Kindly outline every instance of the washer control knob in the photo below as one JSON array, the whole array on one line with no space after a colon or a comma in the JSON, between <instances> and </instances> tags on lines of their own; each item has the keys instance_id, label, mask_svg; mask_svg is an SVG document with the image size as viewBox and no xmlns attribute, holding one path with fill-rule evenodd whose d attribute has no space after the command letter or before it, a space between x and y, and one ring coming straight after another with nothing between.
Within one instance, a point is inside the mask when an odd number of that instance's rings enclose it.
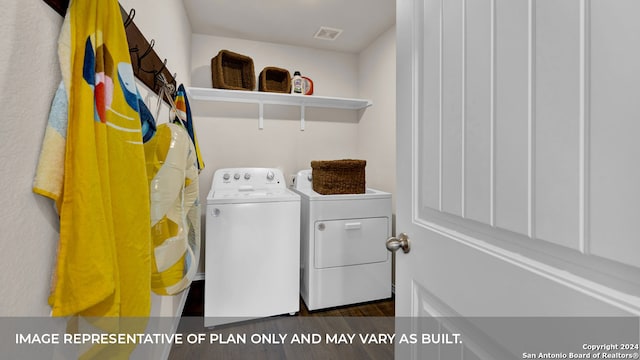
<instances>
[{"instance_id":1,"label":"washer control knob","mask_svg":"<svg viewBox=\"0 0 640 360\"><path fill-rule=\"evenodd\" d=\"M234 179L237 180L241 179L240 178L240 173L235 173L234 175Z\"/></svg>"},{"instance_id":2,"label":"washer control knob","mask_svg":"<svg viewBox=\"0 0 640 360\"><path fill-rule=\"evenodd\" d=\"M249 180L251 178L251 174L249 173L245 173L244 175L244 179L247 180Z\"/></svg>"},{"instance_id":3,"label":"washer control knob","mask_svg":"<svg viewBox=\"0 0 640 360\"><path fill-rule=\"evenodd\" d=\"M266 176L267 180L271 181L274 180L275 175L272 171L268 171Z\"/></svg>"},{"instance_id":4,"label":"washer control knob","mask_svg":"<svg viewBox=\"0 0 640 360\"><path fill-rule=\"evenodd\" d=\"M223 180L228 181L230 179L230 175L229 173L225 173L223 176Z\"/></svg>"}]
</instances>

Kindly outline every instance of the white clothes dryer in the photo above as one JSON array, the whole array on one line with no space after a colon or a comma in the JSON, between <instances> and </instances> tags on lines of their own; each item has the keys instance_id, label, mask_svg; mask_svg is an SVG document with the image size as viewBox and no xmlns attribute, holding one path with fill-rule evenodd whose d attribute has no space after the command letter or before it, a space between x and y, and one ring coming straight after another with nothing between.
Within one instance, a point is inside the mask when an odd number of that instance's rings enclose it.
<instances>
[{"instance_id":1,"label":"white clothes dryer","mask_svg":"<svg viewBox=\"0 0 640 360\"><path fill-rule=\"evenodd\" d=\"M391 233L391 194L369 188L362 194L322 195L312 190L312 169L299 171L295 178L293 188L301 197L301 263L300 288L302 297L308 309L314 310L387 298L391 297L391 257L384 244Z\"/></svg>"},{"instance_id":2,"label":"white clothes dryer","mask_svg":"<svg viewBox=\"0 0 640 360\"><path fill-rule=\"evenodd\" d=\"M211 189L207 197L205 267L205 293L204 326L209 327L244 320L288 313L293 314L299 310L299 291L300 197L287 188L285 179L280 169L260 168L227 168L217 170L214 175Z\"/></svg>"}]
</instances>

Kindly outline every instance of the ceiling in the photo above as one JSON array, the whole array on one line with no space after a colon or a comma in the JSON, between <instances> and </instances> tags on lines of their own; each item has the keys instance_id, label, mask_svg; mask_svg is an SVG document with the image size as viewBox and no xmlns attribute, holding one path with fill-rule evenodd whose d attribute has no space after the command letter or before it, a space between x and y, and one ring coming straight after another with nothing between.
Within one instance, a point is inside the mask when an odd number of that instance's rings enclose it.
<instances>
[{"instance_id":1,"label":"ceiling","mask_svg":"<svg viewBox=\"0 0 640 360\"><path fill-rule=\"evenodd\" d=\"M183 0L194 33L237 38L354 53L358 53L372 43L376 38L395 24L395 0ZM314 35L321 26L344 30L335 41L315 39Z\"/></svg>"}]
</instances>

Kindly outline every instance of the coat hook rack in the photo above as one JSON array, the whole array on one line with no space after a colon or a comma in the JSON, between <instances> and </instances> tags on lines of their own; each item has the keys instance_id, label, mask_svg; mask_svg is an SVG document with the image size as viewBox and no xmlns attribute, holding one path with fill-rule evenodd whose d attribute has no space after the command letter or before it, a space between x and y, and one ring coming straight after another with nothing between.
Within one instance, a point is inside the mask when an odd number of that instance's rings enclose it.
<instances>
[{"instance_id":1,"label":"coat hook rack","mask_svg":"<svg viewBox=\"0 0 640 360\"><path fill-rule=\"evenodd\" d=\"M135 10L136 9L132 8L129 13L124 23L125 28L129 26L133 20L133 19L135 16Z\"/></svg>"},{"instance_id":2,"label":"coat hook rack","mask_svg":"<svg viewBox=\"0 0 640 360\"><path fill-rule=\"evenodd\" d=\"M166 60L163 61L153 49L154 41L148 42L133 20L135 16L135 11L133 8L128 14L120 5L121 14L124 23L131 56L131 62L134 73L139 80L155 93L159 95L161 86L156 79L157 75L163 74L167 82L177 88L175 77L166 66ZM62 16L65 16L69 4L69 0L42 0ZM143 55L137 54L141 51L144 51Z\"/></svg>"}]
</instances>

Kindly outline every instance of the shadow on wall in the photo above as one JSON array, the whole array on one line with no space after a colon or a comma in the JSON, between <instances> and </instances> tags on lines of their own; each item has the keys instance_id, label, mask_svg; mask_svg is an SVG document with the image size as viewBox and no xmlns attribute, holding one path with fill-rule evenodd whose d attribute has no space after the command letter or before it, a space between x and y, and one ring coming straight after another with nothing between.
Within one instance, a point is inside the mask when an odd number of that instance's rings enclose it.
<instances>
[{"instance_id":1,"label":"shadow on wall","mask_svg":"<svg viewBox=\"0 0 640 360\"><path fill-rule=\"evenodd\" d=\"M190 100L191 110L195 117L212 117L230 119L259 119L259 105L255 104L224 102L203 101ZM365 110L358 111L324 108L306 107L304 116L306 121L317 121L339 123L348 123L357 124ZM299 106L276 105L264 104L264 119L269 120L285 120L300 121L301 117L301 110Z\"/></svg>"}]
</instances>

